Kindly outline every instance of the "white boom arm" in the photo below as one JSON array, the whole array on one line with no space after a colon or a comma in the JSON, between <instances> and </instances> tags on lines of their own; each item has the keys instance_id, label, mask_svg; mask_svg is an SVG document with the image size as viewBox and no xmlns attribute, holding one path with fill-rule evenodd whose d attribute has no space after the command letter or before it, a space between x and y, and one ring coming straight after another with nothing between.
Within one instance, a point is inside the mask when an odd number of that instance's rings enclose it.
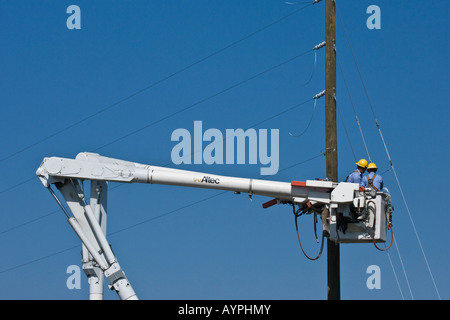
<instances>
[{"instance_id":1,"label":"white boom arm","mask_svg":"<svg viewBox=\"0 0 450 320\"><path fill-rule=\"evenodd\" d=\"M154 166L147 165L104 157L93 153L79 153L75 159L68 159L55 157L45 158L37 171L38 176L46 187L50 184L61 183L68 179L93 180L128 183L143 183L173 185L191 187L225 190L272 197L286 202L301 203L311 202L324 204L350 202L354 197L353 191L358 191L360 187L356 184L309 180L305 182L279 182L273 181L213 175L204 173Z\"/></svg>"},{"instance_id":2,"label":"white boom arm","mask_svg":"<svg viewBox=\"0 0 450 320\"><path fill-rule=\"evenodd\" d=\"M357 211L367 207L369 202L368 190L361 191L358 184L352 183L313 180L284 182L223 176L147 165L105 157L92 153L79 153L75 159L70 159L55 157L45 158L36 173L61 206L65 210L50 187L53 183L59 190L73 214L68 221L83 243L83 248L87 250L83 255L84 269L91 282L99 284L104 274L121 299L135 299L136 295L116 259L106 239L105 227L100 224L100 216L106 205L105 199L107 182L138 183L160 184L225 190L252 195L260 195L275 198L262 206L266 208L279 203L289 203L305 208L328 208L330 213L327 218L330 224L337 223L337 213L350 214L350 207ZM338 240L342 242L362 242L374 239L383 243L386 237L382 227L385 223L382 204L374 192L372 201L377 211L377 234L373 235L363 228L374 228L374 221L368 221L352 234L331 230L330 239ZM83 191L78 181L88 180L92 181L90 206L86 204Z\"/></svg>"}]
</instances>

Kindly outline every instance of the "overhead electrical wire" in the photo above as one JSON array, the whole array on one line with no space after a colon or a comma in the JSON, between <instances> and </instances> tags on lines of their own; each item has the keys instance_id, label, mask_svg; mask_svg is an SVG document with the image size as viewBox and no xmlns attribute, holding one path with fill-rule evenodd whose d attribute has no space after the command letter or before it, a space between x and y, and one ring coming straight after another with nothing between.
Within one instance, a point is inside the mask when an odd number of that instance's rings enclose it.
<instances>
[{"instance_id":1,"label":"overhead electrical wire","mask_svg":"<svg viewBox=\"0 0 450 320\"><path fill-rule=\"evenodd\" d=\"M98 115L156 86L161 83L166 81L175 76L207 60L263 31L300 12L310 6L318 2L317 0L296 10L249 34L208 55L181 69L153 83L146 87L139 90L116 102L58 131L12 154L0 159L0 162L4 161L37 145L45 141ZM31 223L34 222L58 212L58 210L56 210L39 217L9 228L0 232L1 235ZM36 179L36 175L32 177L0 191L0 195L13 189ZM262 121L261 123L267 121L293 109L298 107L304 103L302 103L294 106L273 116ZM264 71L252 79L271 70L277 67L277 65L269 70ZM251 80L250 78L234 86L235 87ZM228 88L221 93L222 93L232 89ZM283 62L279 66L290 61L291 60ZM204 100L194 104L195 105L205 101L205 99ZM115 143L117 141L110 142L109 144ZM133 133L126 135L129 136L135 133ZM305 54L311 51L309 49ZM190 105L187 109L194 105ZM141 128L140 131L146 128ZM124 136L119 139L122 140ZM294 59L300 56L298 56L293 58ZM216 96L220 93L213 95ZM206 99L212 98L212 96Z\"/></svg>"},{"instance_id":2,"label":"overhead electrical wire","mask_svg":"<svg viewBox=\"0 0 450 320\"><path fill-rule=\"evenodd\" d=\"M194 202L188 204L173 210L163 213L159 215L142 221L115 231L107 233L107 237L108 236L114 235L134 228L139 226L156 220L172 214L187 208L206 201L224 194L227 193L231 193L228 191L222 191L214 195L209 196ZM80 244L79 244L55 252L14 266L1 270L0 269L0 274L3 274L25 266L47 259L53 257L71 250L80 247ZM279 170L278 173L282 172L306 163L324 156L326 152L322 151L316 155ZM271 175L272 178L276 175Z\"/></svg>"},{"instance_id":3,"label":"overhead electrical wire","mask_svg":"<svg viewBox=\"0 0 450 320\"><path fill-rule=\"evenodd\" d=\"M113 107L171 78L214 56L239 43L264 30L303 10L309 6L309 5L296 10L289 14L284 16L248 35L205 57L186 67L181 69L174 73L156 82L101 110L62 130L68 129L97 115L104 112ZM263 71L255 75L221 91L216 93L193 104L145 126L128 134L106 144L94 150L95 151L126 138L151 126L197 105L221 94L224 93L257 77L275 69L300 57L310 52L315 49L311 49L281 63ZM42 216L9 228L0 232L1 235L51 215L58 211L53 211ZM254 125L255 126L279 116L302 105L310 100L295 105L260 122ZM0 194L5 193L17 187L32 181L38 177L34 176L0 191ZM62 132L62 131L44 139L46 140ZM15 155L14 154L0 160L0 162ZM33 144L31 147L37 144Z\"/></svg>"},{"instance_id":4,"label":"overhead electrical wire","mask_svg":"<svg viewBox=\"0 0 450 320\"><path fill-rule=\"evenodd\" d=\"M246 83L269 72L274 70L297 59L313 51L313 48L301 53L278 64L268 68L263 71L256 74L244 80L238 82L209 96L198 101L190 105L178 110L159 119L151 122L145 125L107 143L93 150L97 151L129 137L138 133L150 127L168 119L185 111L191 109L196 106L214 98Z\"/></svg>"},{"instance_id":5,"label":"overhead electrical wire","mask_svg":"<svg viewBox=\"0 0 450 320\"><path fill-rule=\"evenodd\" d=\"M339 107L339 105L336 101L336 109L337 109L343 125L345 133L351 149L353 157L355 162L357 162L357 158L354 150L353 145L350 138L342 113Z\"/></svg>"},{"instance_id":6,"label":"overhead electrical wire","mask_svg":"<svg viewBox=\"0 0 450 320\"><path fill-rule=\"evenodd\" d=\"M315 51L314 58L314 63L313 70L310 77L306 83L302 84L302 86L305 86L310 83L314 76L317 64L317 50L325 46L325 42L322 42L314 47L313 50ZM289 131L289 135L296 138L300 137L305 133L306 133L310 126L316 109L317 100L318 99L314 98L314 104L311 116L306 128L299 134L294 134L290 132Z\"/></svg>"},{"instance_id":7,"label":"overhead electrical wire","mask_svg":"<svg viewBox=\"0 0 450 320\"><path fill-rule=\"evenodd\" d=\"M384 147L391 167L395 177L395 179L399 188L401 196L405 206L417 240L422 254L428 270L430 276L435 290L439 300L442 300L438 289L425 252L414 222L407 202L392 160L389 152L387 146L386 142L382 133L381 127L375 113L374 108L364 81L352 47L341 16L336 4L336 10L346 38L349 47L361 82L367 99L381 139Z\"/></svg>"},{"instance_id":8,"label":"overhead electrical wire","mask_svg":"<svg viewBox=\"0 0 450 320\"><path fill-rule=\"evenodd\" d=\"M176 71L165 77L160 79L145 87L91 114L47 136L16 151L0 159L0 162L5 161L34 147L68 130L81 124L94 117L99 115L148 90L182 73L203 62L252 37L295 15L316 3L316 1L314 1L293 11L250 33L239 39L232 42L208 55Z\"/></svg>"},{"instance_id":9,"label":"overhead electrical wire","mask_svg":"<svg viewBox=\"0 0 450 320\"><path fill-rule=\"evenodd\" d=\"M161 215L157 216L135 225L110 233L110 235L128 230L138 225L149 222L185 208L210 199L226 192L226 191L221 193L201 200ZM19 267L45 259L78 247L79 246L75 246L34 260L2 271L0 273L16 269ZM171 117L192 107L192 105L184 109L176 112L144 127L139 129L138 132L152 125ZM290 166L284 169L279 170L279 172L297 166L322 156L324 156L324 152L322 152L318 155ZM48 139L70 128L79 124L92 117L107 110L100 110L99 113L94 114L80 121L53 135L48 137ZM5 160L34 146L44 141L42 140L14 154L0 160L0 162ZM260 123L264 122L301 105L309 101L308 100L303 103L298 104L285 111L280 113L260 122ZM230 90L236 86L233 86L222 91L199 102L200 103L214 97L215 96ZM110 106L111 108L116 105L148 89L139 90L140 91L122 100L115 104ZM300 56L300 55L279 65L274 67L275 68L293 60ZM306 83L310 82L315 71L316 66L314 64L314 69L310 79ZM273 69L273 67L255 76L256 77ZM132 132L132 133L118 139L121 140L137 132ZM25 183L33 179L29 179L17 185ZM289 16L299 11L305 8L302 8L289 15ZM240 85L249 80L245 80L245 81L236 85ZM109 144L108 145L118 141L117 139ZM316 0L312 4L316 3L320 1ZM315 63L316 65L316 55L315 57ZM48 214L48 215L53 214L53 212ZM305 54L310 51L303 53ZM105 147L103 146L99 148Z\"/></svg>"},{"instance_id":10,"label":"overhead electrical wire","mask_svg":"<svg viewBox=\"0 0 450 320\"><path fill-rule=\"evenodd\" d=\"M361 124L359 120L350 90L348 83L346 79L340 59L336 49L336 58L346 89L352 107L356 122L360 132L361 137L363 141L369 161L372 162L369 151L363 132ZM394 241L397 253L407 285L412 298L414 299L408 277L403 262L400 251L397 244L395 237ZM386 251L398 288L404 301L404 296L391 258L389 251ZM339 16L341 25L345 33L346 32L343 23L342 19L338 11ZM348 137L350 145L352 143ZM347 35L347 41L350 46L348 39Z\"/></svg>"},{"instance_id":11,"label":"overhead electrical wire","mask_svg":"<svg viewBox=\"0 0 450 320\"><path fill-rule=\"evenodd\" d=\"M400 292L400 294L402 298L402 300L405 300L405 298L399 282L398 277L393 264L389 251L386 251L387 256L391 266L392 272L393 270L394 277L396 281L396 283Z\"/></svg>"},{"instance_id":12,"label":"overhead electrical wire","mask_svg":"<svg viewBox=\"0 0 450 320\"><path fill-rule=\"evenodd\" d=\"M369 161L372 162L369 151L363 132L362 127L360 123L349 87L348 83L345 76L345 75L338 55L336 51L336 56L338 63L339 68L341 72L350 101L355 116L356 122L360 132ZM403 300L405 299L403 293L402 289L399 282L389 251L386 250L391 267L399 290ZM397 253L401 262L402 269L410 292L412 298L413 296L407 275L406 273L398 246L397 246L395 238L393 238L394 242L396 246ZM344 120L338 104L337 103L337 108L344 126L348 141L352 150L353 156L355 161L357 160L352 144L352 143L347 130L345 126ZM390 169L386 170L389 171Z\"/></svg>"},{"instance_id":13,"label":"overhead electrical wire","mask_svg":"<svg viewBox=\"0 0 450 320\"><path fill-rule=\"evenodd\" d=\"M344 73L343 68L337 51L335 47L335 49L337 62L347 91L353 111L357 125L359 129L360 133L369 161L372 162L369 151L363 132L361 124L359 120L350 90L347 80ZM355 154L354 148L348 133L343 116L338 104L336 104L337 109L344 127L344 128L355 162L357 158ZM399 282L390 254L386 248L385 252L386 251L393 273L399 290L403 300L405 299L403 293L402 289ZM396 247L397 253L399 257L404 275L412 298L413 296L407 275L406 273L398 246L394 239ZM392 169L390 168L384 172L384 173ZM344 28L342 21L341 19L341 23Z\"/></svg>"},{"instance_id":14,"label":"overhead electrical wire","mask_svg":"<svg viewBox=\"0 0 450 320\"><path fill-rule=\"evenodd\" d=\"M408 277L403 261L396 239L394 237L394 244L396 248L396 249L402 269L409 292L411 296L412 300L414 300L414 296L412 291Z\"/></svg>"},{"instance_id":15,"label":"overhead electrical wire","mask_svg":"<svg viewBox=\"0 0 450 320\"><path fill-rule=\"evenodd\" d=\"M309 78L305 83L301 84L301 86L305 86L309 84L313 78L314 77L317 66L317 50L314 55L314 64L312 72Z\"/></svg>"},{"instance_id":16,"label":"overhead electrical wire","mask_svg":"<svg viewBox=\"0 0 450 320\"><path fill-rule=\"evenodd\" d=\"M188 66L121 100L55 133L4 158L0 159L1 162L29 149L91 118L102 113L115 106L141 93L211 57L257 33L267 28L267 26L242 39ZM439 299L441 299L430 267L414 223L407 203L391 158L377 118L376 117L372 103L370 99L359 68L349 41L347 33L346 35L347 39L366 95L388 158L393 171L415 233L430 274ZM230 90L238 86L297 58L302 55L300 55L291 59L239 83L210 96L147 125L100 147L94 150L98 150L135 134L151 126L167 119ZM155 220L216 197L227 192L227 190L217 194L200 200L179 208L145 220L141 222L110 233L110 236L118 233L123 232L138 226ZM77 245L37 259L0 271L0 274L22 267L26 265L52 257L61 253L65 252L80 246ZM351 102L369 160L371 159L363 133L357 116L355 110L352 99L349 92ZM33 180L36 177L32 177L11 187L0 191L0 194ZM322 154L301 162L287 168L279 170L279 172L312 160L322 155ZM306 7L299 9L278 21L271 24L272 25L300 11ZM314 66L313 73L307 83L309 83L314 73L316 66ZM413 295L408 281L408 286L412 297ZM46 215L47 216L59 211L59 209ZM342 67L338 58L339 66L342 72ZM352 152L355 158L353 146L351 145ZM344 77L348 93L349 91L348 86ZM36 219L25 223L27 224L35 221ZM392 261L389 255L389 259L392 267ZM394 270L395 277L398 284L398 280ZM316 103L313 110L313 115L316 105ZM346 132L348 138L348 133L345 127ZM302 105L303 103L295 106ZM276 115L270 118L278 116Z\"/></svg>"},{"instance_id":17,"label":"overhead electrical wire","mask_svg":"<svg viewBox=\"0 0 450 320\"><path fill-rule=\"evenodd\" d=\"M336 56L338 64L342 77L344 81L345 85L355 117L357 125L359 129L369 161L372 162L369 151L363 132L361 124L358 117L351 93L350 92L349 86L345 76L341 62L340 62L338 54L336 50ZM399 248L394 237L394 241L399 259L401 263L402 270L404 274L408 288L412 298L413 296L406 271L404 267ZM405 300L405 298L396 273L389 251L385 250L388 257L397 285L403 300ZM352 143L347 130L345 126L344 120L338 104L337 103L337 108L344 126L348 141L352 150L353 155L355 162L357 158L353 149ZM381 174L383 175L392 169L390 168Z\"/></svg>"},{"instance_id":18,"label":"overhead electrical wire","mask_svg":"<svg viewBox=\"0 0 450 320\"><path fill-rule=\"evenodd\" d=\"M7 233L15 230L25 226L29 224L33 223L50 216L60 212L60 209L57 209L35 218L21 223L15 226L10 227L1 231L0 232L0 236ZM110 191L122 186L122 184L118 184L107 189Z\"/></svg>"},{"instance_id":19,"label":"overhead electrical wire","mask_svg":"<svg viewBox=\"0 0 450 320\"><path fill-rule=\"evenodd\" d=\"M299 103L298 103L283 110L271 116L253 124L247 127L248 128L256 127L266 122L282 115L288 112L298 108L304 105L312 100L312 98ZM12 227L10 227L0 232L0 236L14 230L29 224L40 220L44 218L59 212L59 209L58 209L33 219ZM161 166L163 167L167 167L174 164L171 161ZM123 183L114 186L108 190L112 190L120 186L124 185ZM213 143L218 143L226 140L228 137L227 135L223 140L218 140ZM194 151L189 155L193 155L198 151Z\"/></svg>"},{"instance_id":20,"label":"overhead electrical wire","mask_svg":"<svg viewBox=\"0 0 450 320\"><path fill-rule=\"evenodd\" d=\"M157 124L184 112L218 96L234 89L257 78L297 59L304 56L309 53L315 49L310 49L305 51L266 69L250 77L236 83L211 95L207 97L197 101L190 105L178 110L171 113L163 117L149 123L144 126L134 130L111 141L91 151L97 151L136 134ZM37 178L34 176L24 180L11 187L8 187L0 191L0 195L9 191L17 187L32 181Z\"/></svg>"},{"instance_id":21,"label":"overhead electrical wire","mask_svg":"<svg viewBox=\"0 0 450 320\"><path fill-rule=\"evenodd\" d=\"M0 190L0 194L2 194L12 190L20 186L32 181L36 179L37 177L35 174L33 177L26 179L11 186L7 187L4 189Z\"/></svg>"},{"instance_id":22,"label":"overhead electrical wire","mask_svg":"<svg viewBox=\"0 0 450 320\"><path fill-rule=\"evenodd\" d=\"M313 110L312 110L310 119L306 127L302 132L298 134L294 134L290 132L289 133L290 136L293 137L298 138L300 137L307 132L312 122L312 120L314 116L316 110L317 100L318 99L314 99L314 103Z\"/></svg>"},{"instance_id":23,"label":"overhead electrical wire","mask_svg":"<svg viewBox=\"0 0 450 320\"><path fill-rule=\"evenodd\" d=\"M349 97L350 103L352 107L356 122L360 132L367 155L369 162L372 162L370 155L364 135L362 129L361 124L358 117L351 93L345 76L343 70L337 51L336 52L336 59L338 63L339 68L341 72L347 92L347 93Z\"/></svg>"}]
</instances>

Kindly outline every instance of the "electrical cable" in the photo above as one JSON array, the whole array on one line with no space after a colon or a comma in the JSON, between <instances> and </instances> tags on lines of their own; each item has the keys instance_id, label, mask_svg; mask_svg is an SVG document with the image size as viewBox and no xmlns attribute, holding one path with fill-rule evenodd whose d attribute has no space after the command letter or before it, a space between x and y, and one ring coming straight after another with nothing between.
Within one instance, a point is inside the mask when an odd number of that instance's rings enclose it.
<instances>
[{"instance_id":1,"label":"electrical cable","mask_svg":"<svg viewBox=\"0 0 450 320\"><path fill-rule=\"evenodd\" d=\"M223 191L216 194L199 200L176 209L167 212L154 217L150 218L129 226L112 232L109 232L107 236L114 235L134 228L143 224L151 222L179 211L192 206L206 201L226 193L229 193L229 191ZM79 248L79 243L78 245L69 247L65 249L47 255L36 259L1 270L0 271L0 275L16 269L47 259L76 248ZM279 170L278 173L288 170L292 168L306 163L316 159L325 155L325 152L321 151L320 153L314 156ZM274 175L270 175L270 177L274 177ZM268 174L264 176L269 176Z\"/></svg>"},{"instance_id":2,"label":"electrical cable","mask_svg":"<svg viewBox=\"0 0 450 320\"><path fill-rule=\"evenodd\" d=\"M369 96L367 88L363 79L361 71L358 64L352 47L347 33L343 23L342 18L338 9L336 5L336 11L338 14L340 22L343 28L352 57L358 72L359 76L361 82L373 116L381 139L385 149L390 165L391 166L398 186L409 217L411 223L422 254L425 262L437 295L439 300L441 300L440 294L438 289L432 272L426 255L424 250L414 222L406 200L399 180L393 163L391 158L383 135L381 129L380 125L375 113L373 105Z\"/></svg>"},{"instance_id":3,"label":"electrical cable","mask_svg":"<svg viewBox=\"0 0 450 320\"><path fill-rule=\"evenodd\" d=\"M29 224L33 223L50 216L58 213L59 211L60 213L60 209L58 209L48 213L35 218L31 220L26 221L15 226L9 228L2 231L0 231L0 236L7 233L25 226ZM119 187L125 185L123 184L119 184L109 188L108 191L114 190L115 189Z\"/></svg>"},{"instance_id":4,"label":"electrical cable","mask_svg":"<svg viewBox=\"0 0 450 320\"><path fill-rule=\"evenodd\" d=\"M317 50L314 55L314 63L313 70L309 78L305 83L301 84L301 86L305 86L309 84L313 78L314 75L316 70L317 64Z\"/></svg>"},{"instance_id":5,"label":"electrical cable","mask_svg":"<svg viewBox=\"0 0 450 320\"><path fill-rule=\"evenodd\" d=\"M391 267L393 271L394 277L396 281L398 287L403 301L404 300L405 300L402 289L401 289L399 281L396 273L393 264L389 251L386 251L387 256L390 263Z\"/></svg>"},{"instance_id":6,"label":"electrical cable","mask_svg":"<svg viewBox=\"0 0 450 320\"><path fill-rule=\"evenodd\" d=\"M308 255L303 248L301 240L299 235L298 224L298 218L305 213L300 210L302 209L295 210L295 205L293 204L291 204L293 208L293 213L295 217L295 224L296 232L299 244L304 256L310 260L314 261L320 258L322 254L323 250L325 233L322 233L322 237L321 246L319 252L317 256L313 258Z\"/></svg>"},{"instance_id":7,"label":"electrical cable","mask_svg":"<svg viewBox=\"0 0 450 320\"><path fill-rule=\"evenodd\" d=\"M0 194L2 194L12 190L20 186L32 181L36 179L37 177L35 174L33 177L26 179L14 185L1 190L0 189Z\"/></svg>"},{"instance_id":8,"label":"electrical cable","mask_svg":"<svg viewBox=\"0 0 450 320\"><path fill-rule=\"evenodd\" d=\"M288 108L287 108L280 112L265 119L251 125L247 127L250 128L258 126L281 115L293 110L303 105L312 100L313 99L309 99L302 102L296 104ZM15 226L11 227L0 232L0 235L2 235L9 232L29 224L40 220L51 215L56 214L60 210L56 210L31 220L27 221ZM109 188L110 191L118 187L125 185L124 183ZM173 162L169 162L161 166L166 167L173 165ZM227 135L225 138L220 141L216 141L213 143L225 141L228 137ZM193 155L200 151L194 151L189 155ZM37 178L36 175L33 179Z\"/></svg>"},{"instance_id":9,"label":"electrical cable","mask_svg":"<svg viewBox=\"0 0 450 320\"><path fill-rule=\"evenodd\" d=\"M344 74L342 66L338 55L336 50L336 57L341 74L343 78L344 82L350 101L358 128L359 128L360 134L362 138L363 142L370 163L371 162L372 162L369 151L367 145L358 116L356 112L356 109L349 88L346 78Z\"/></svg>"},{"instance_id":10,"label":"electrical cable","mask_svg":"<svg viewBox=\"0 0 450 320\"><path fill-rule=\"evenodd\" d=\"M399 180L394 166L391 158L383 135L381 129L380 125L375 113L373 105L369 96L367 88L363 79L361 71L358 64L353 50L350 42L349 37L343 24L342 18L338 9L336 5L336 12L338 13L339 19L343 28L354 62L358 72L359 76L361 82L373 116L381 139L385 149L390 165L391 166L398 186L409 217L411 223L422 254L425 262L437 295L439 300L441 300L440 294L438 289L432 272L426 255L424 250L414 222L405 197Z\"/></svg>"},{"instance_id":11,"label":"electrical cable","mask_svg":"<svg viewBox=\"0 0 450 320\"><path fill-rule=\"evenodd\" d=\"M405 277L405 278L412 300L414 300L414 297L410 284L405 268L402 257L400 253L396 239L394 237L394 242L396 249L400 262L400 264L402 268L403 273Z\"/></svg>"},{"instance_id":12,"label":"electrical cable","mask_svg":"<svg viewBox=\"0 0 450 320\"><path fill-rule=\"evenodd\" d=\"M168 76L157 81L144 88L139 90L120 100L86 117L56 132L5 157L0 159L0 163L35 146L50 139L55 136L84 122L128 100L138 95L183 72L230 48L247 39L290 17L316 3L316 1L313 2L308 2L309 4L294 11L251 33L238 40L237 40L222 48L205 57L200 59L193 63L173 73ZM17 187L33 180L37 177L34 176L18 183L11 187L0 190L0 194L5 193ZM94 151L121 140L125 138L124 136L119 139L102 146L94 150ZM147 126L127 135L127 137L132 135L147 128ZM163 120L162 118L158 121L150 125L152 125ZM210 97L205 99L208 100L213 97ZM185 111L183 109L179 112ZM200 103L205 101L201 101Z\"/></svg>"},{"instance_id":13,"label":"electrical cable","mask_svg":"<svg viewBox=\"0 0 450 320\"><path fill-rule=\"evenodd\" d=\"M313 51L313 48L301 53L278 64L268 68L246 79L232 85L226 88L196 102L188 106L178 110L172 113L150 123L146 125L107 143L93 150L95 152L108 146L125 139L144 130L168 119L183 112L188 110L209 100L227 92L238 87L259 77L282 66L291 62ZM9 191L17 187L27 183L35 179L36 175L10 187L0 190L0 195ZM291 108L293 109L299 106L297 105ZM272 116L274 117L278 115Z\"/></svg>"},{"instance_id":14,"label":"electrical cable","mask_svg":"<svg viewBox=\"0 0 450 320\"><path fill-rule=\"evenodd\" d=\"M107 111L120 104L170 79L213 57L238 44L273 26L313 5L315 2L308 2L310 3L285 15L262 27L231 43L196 61L161 79L107 106L53 133L27 146L0 159L0 162L7 160L58 135L86 121Z\"/></svg>"},{"instance_id":15,"label":"electrical cable","mask_svg":"<svg viewBox=\"0 0 450 320\"><path fill-rule=\"evenodd\" d=\"M355 162L357 162L357 158L351 141L347 128L345 124L344 119L343 117L338 103L336 103L336 107L337 109L343 125L345 133L351 149L354 159Z\"/></svg>"},{"instance_id":16,"label":"electrical cable","mask_svg":"<svg viewBox=\"0 0 450 320\"><path fill-rule=\"evenodd\" d=\"M313 51L310 49L293 57L282 62L252 76L246 79L232 85L205 98L202 99L190 105L176 111L157 120L151 122L144 126L132 131L128 133L93 150L97 151L113 144L127 138L140 132L150 127L181 113L209 100L227 92L252 80L269 72L293 61Z\"/></svg>"},{"instance_id":17,"label":"electrical cable","mask_svg":"<svg viewBox=\"0 0 450 320\"><path fill-rule=\"evenodd\" d=\"M318 99L314 99L314 106L311 115L310 119L305 129L299 134L292 134L290 131L289 134L292 137L298 138L302 136L302 135L306 133L310 126L316 110L317 100Z\"/></svg>"},{"instance_id":18,"label":"electrical cable","mask_svg":"<svg viewBox=\"0 0 450 320\"><path fill-rule=\"evenodd\" d=\"M299 108L299 107L304 105L312 100L312 98L296 104L278 113L260 121L251 125L252 126L247 126L244 130L244 131L248 129L256 127L266 122L286 113L295 109ZM218 143L226 141L226 139L230 137L234 137L234 135L232 134L228 136L225 136L225 138L221 140L216 140L210 144L210 146L214 146L217 142ZM191 152L190 156L192 157L194 155L199 152L202 152L202 150L198 150ZM174 164L172 163L174 162L169 162L162 166L166 167Z\"/></svg>"},{"instance_id":19,"label":"electrical cable","mask_svg":"<svg viewBox=\"0 0 450 320\"><path fill-rule=\"evenodd\" d=\"M367 204L368 208L367 209L369 208L369 204L372 203L373 205L373 213L374 219L373 217L372 234L372 240L374 245L378 250L382 251L386 251L392 246L394 238L393 230L392 225L391 223L387 222L388 226L388 230L389 228L391 231L391 241L388 247L383 249L378 247L378 246L375 241L375 233L376 219L377 219L376 215L377 207L376 209L376 204L374 201L370 200Z\"/></svg>"}]
</instances>

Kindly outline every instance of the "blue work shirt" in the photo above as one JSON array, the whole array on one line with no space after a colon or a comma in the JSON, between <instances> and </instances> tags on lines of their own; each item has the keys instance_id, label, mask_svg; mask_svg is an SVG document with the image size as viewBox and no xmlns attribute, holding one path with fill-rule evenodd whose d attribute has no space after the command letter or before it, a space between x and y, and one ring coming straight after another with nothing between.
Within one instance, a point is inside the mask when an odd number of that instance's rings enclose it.
<instances>
[{"instance_id":1,"label":"blue work shirt","mask_svg":"<svg viewBox=\"0 0 450 320\"><path fill-rule=\"evenodd\" d=\"M383 180L381 176L377 174L374 179L372 183L374 188L375 186L380 192L383 188ZM371 187L368 183L368 179L372 179L373 177L376 173L375 172L371 172L362 178L360 185L364 187Z\"/></svg>"},{"instance_id":2,"label":"blue work shirt","mask_svg":"<svg viewBox=\"0 0 450 320\"><path fill-rule=\"evenodd\" d=\"M347 181L345 182L354 183L360 184L362 179L362 174L359 170L355 170L355 171L351 173L348 177Z\"/></svg>"}]
</instances>

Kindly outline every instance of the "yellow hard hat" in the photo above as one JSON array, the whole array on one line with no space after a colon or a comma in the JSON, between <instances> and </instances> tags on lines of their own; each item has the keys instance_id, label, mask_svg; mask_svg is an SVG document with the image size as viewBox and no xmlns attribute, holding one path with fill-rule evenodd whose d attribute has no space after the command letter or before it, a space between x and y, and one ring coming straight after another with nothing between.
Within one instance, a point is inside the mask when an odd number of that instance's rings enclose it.
<instances>
[{"instance_id":1,"label":"yellow hard hat","mask_svg":"<svg viewBox=\"0 0 450 320\"><path fill-rule=\"evenodd\" d=\"M361 159L357 162L356 163L359 167L366 168L368 164L367 160L363 159Z\"/></svg>"},{"instance_id":2,"label":"yellow hard hat","mask_svg":"<svg viewBox=\"0 0 450 320\"><path fill-rule=\"evenodd\" d=\"M375 163L370 163L367 167L367 169L377 169L377 167Z\"/></svg>"}]
</instances>

